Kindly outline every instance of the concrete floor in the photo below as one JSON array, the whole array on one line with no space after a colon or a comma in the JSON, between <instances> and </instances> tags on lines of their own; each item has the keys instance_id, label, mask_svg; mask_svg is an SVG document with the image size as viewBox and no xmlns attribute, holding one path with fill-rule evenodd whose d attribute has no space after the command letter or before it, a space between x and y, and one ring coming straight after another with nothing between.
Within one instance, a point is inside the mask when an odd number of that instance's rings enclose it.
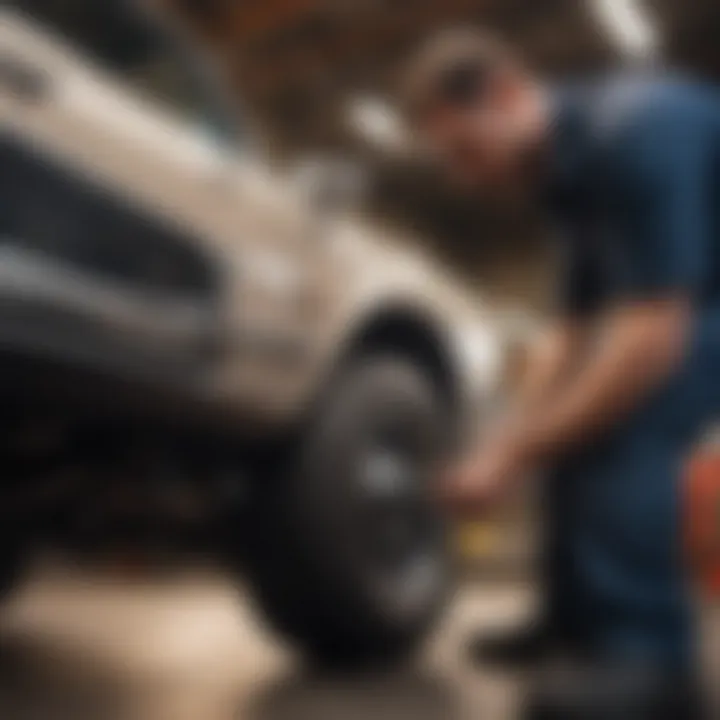
<instances>
[{"instance_id":1,"label":"concrete floor","mask_svg":"<svg viewBox=\"0 0 720 720\"><path fill-rule=\"evenodd\" d=\"M247 600L219 575L202 571L149 580L109 579L65 570L44 572L32 579L5 611L0 622L0 718L11 720L386 720L479 720L502 720L515 717L520 688L514 680L475 671L463 660L463 642L471 631L512 622L530 610L531 591L518 586L468 586L459 592L442 626L412 669L373 676L335 678L309 673L291 653L277 645L261 630Z\"/></svg>"}]
</instances>

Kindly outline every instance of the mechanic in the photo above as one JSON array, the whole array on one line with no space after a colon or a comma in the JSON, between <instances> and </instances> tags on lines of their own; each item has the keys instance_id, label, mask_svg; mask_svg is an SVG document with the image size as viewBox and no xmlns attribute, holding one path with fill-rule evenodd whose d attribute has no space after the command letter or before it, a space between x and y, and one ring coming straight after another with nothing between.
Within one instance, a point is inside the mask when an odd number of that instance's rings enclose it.
<instances>
[{"instance_id":1,"label":"mechanic","mask_svg":"<svg viewBox=\"0 0 720 720\"><path fill-rule=\"evenodd\" d=\"M442 497L459 513L479 511L517 482L544 470L548 536L543 609L535 623L503 639L489 638L483 647L488 655L509 660L570 659L564 673L542 674L530 703L530 716L573 718L691 718L701 716L696 667L697 659L689 583L682 558L682 470L692 444L720 403L720 246L715 207L719 208L720 97L714 88L678 75L621 74L553 88L539 80L510 46L483 34L459 30L431 41L410 63L403 81L404 110L416 138L457 180L487 196L531 196L540 200L555 224L562 267L556 320L541 338L519 401L461 466L449 474Z\"/></svg>"}]
</instances>

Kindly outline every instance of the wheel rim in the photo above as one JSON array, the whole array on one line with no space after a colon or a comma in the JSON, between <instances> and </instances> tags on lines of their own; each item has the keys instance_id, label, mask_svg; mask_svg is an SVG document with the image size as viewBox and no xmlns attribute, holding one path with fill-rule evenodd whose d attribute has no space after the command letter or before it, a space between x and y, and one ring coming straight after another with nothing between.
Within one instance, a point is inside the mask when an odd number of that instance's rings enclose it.
<instances>
[{"instance_id":1,"label":"wheel rim","mask_svg":"<svg viewBox=\"0 0 720 720\"><path fill-rule=\"evenodd\" d=\"M357 478L357 484L360 495L359 536L360 553L374 591L383 594L385 606L389 603L405 611L423 607L441 584L437 577L442 571L443 531L429 496L430 484L430 459L412 436L394 433L381 435L368 442L361 456Z\"/></svg>"}]
</instances>

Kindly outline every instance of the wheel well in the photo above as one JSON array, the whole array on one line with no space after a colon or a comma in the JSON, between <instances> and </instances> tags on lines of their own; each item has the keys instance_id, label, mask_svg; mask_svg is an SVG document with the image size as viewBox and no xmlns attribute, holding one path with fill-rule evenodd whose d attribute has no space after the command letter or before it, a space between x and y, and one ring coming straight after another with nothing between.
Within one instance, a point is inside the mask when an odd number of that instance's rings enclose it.
<instances>
[{"instance_id":1,"label":"wheel well","mask_svg":"<svg viewBox=\"0 0 720 720\"><path fill-rule=\"evenodd\" d=\"M449 409L454 409L457 402L458 383L449 350L440 330L433 326L431 321L411 311L399 310L385 312L380 316L374 318L359 331L350 345L348 357L353 359L359 356L383 352L391 352L419 362L429 374Z\"/></svg>"}]
</instances>

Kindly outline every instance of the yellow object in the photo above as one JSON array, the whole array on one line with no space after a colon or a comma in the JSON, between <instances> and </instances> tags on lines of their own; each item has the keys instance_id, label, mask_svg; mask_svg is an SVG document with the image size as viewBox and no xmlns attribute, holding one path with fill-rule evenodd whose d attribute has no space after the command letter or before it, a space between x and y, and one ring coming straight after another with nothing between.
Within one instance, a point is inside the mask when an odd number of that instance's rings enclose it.
<instances>
[{"instance_id":1,"label":"yellow object","mask_svg":"<svg viewBox=\"0 0 720 720\"><path fill-rule=\"evenodd\" d=\"M484 522L474 522L461 524L457 530L456 541L456 546L462 556L472 559L482 557L497 551L501 544L504 534L496 523Z\"/></svg>"}]
</instances>

